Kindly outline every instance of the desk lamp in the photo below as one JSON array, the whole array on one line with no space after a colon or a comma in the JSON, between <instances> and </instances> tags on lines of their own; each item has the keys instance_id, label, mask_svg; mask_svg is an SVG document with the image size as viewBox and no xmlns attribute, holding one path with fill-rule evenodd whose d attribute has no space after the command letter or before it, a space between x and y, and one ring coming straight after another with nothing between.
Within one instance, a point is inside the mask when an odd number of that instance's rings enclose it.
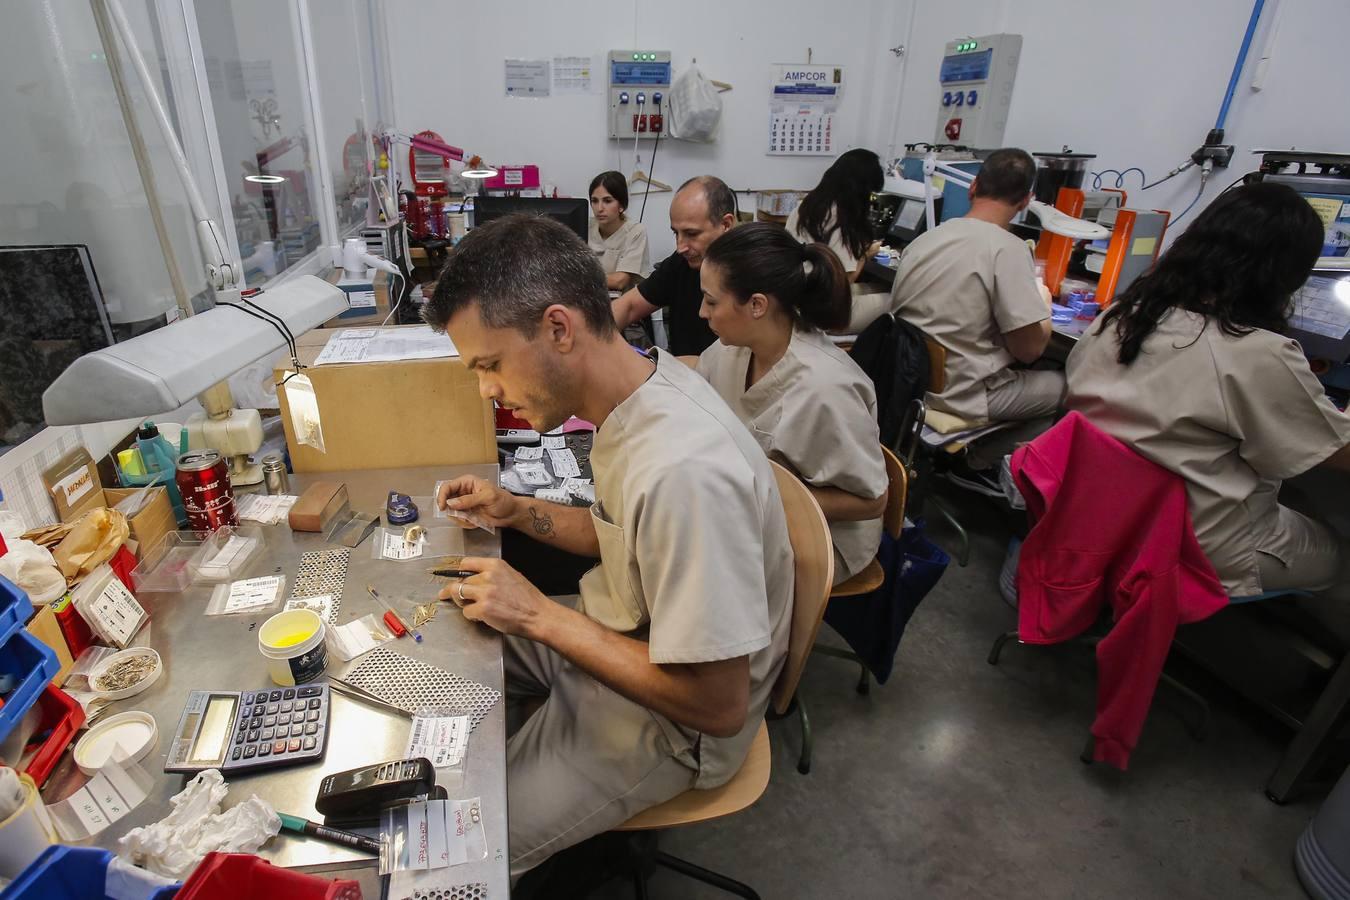
<instances>
[{"instance_id":1,"label":"desk lamp","mask_svg":"<svg viewBox=\"0 0 1350 900\"><path fill-rule=\"evenodd\" d=\"M248 464L248 456L260 448L263 438L259 411L235 409L226 377L286 345L295 358L294 334L308 330L349 308L343 291L314 276L297 277L264 293L242 297L221 227L211 218L119 0L104 0L112 29L120 36L184 188L197 228L207 279L216 292L216 307L198 315L185 308L185 317L165 327L80 357L47 388L43 396L44 416L49 425L81 424L155 415L178 409L196 395L206 412L192 416L187 424L193 443L218 450L231 461L231 478L237 485L261 482L261 466Z\"/></svg>"}]
</instances>

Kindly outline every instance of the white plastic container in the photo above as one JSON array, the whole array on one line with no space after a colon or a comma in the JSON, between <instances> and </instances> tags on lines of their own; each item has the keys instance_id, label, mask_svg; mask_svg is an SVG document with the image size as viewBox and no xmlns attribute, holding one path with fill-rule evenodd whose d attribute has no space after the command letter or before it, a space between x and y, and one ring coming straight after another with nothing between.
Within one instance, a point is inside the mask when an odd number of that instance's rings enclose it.
<instances>
[{"instance_id":1,"label":"white plastic container","mask_svg":"<svg viewBox=\"0 0 1350 900\"><path fill-rule=\"evenodd\" d=\"M258 633L259 651L268 662L269 673L274 683L280 686L292 686L315 680L323 674L327 665L326 625L316 612L308 609L293 609L276 614L264 622Z\"/></svg>"}]
</instances>

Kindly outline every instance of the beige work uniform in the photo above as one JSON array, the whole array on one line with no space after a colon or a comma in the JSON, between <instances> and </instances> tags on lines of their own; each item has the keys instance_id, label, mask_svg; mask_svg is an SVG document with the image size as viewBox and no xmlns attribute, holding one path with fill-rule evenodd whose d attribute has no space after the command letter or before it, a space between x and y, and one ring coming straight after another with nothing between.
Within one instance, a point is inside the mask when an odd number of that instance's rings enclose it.
<instances>
[{"instance_id":1,"label":"beige work uniform","mask_svg":"<svg viewBox=\"0 0 1350 900\"><path fill-rule=\"evenodd\" d=\"M1050 318L1050 310L1038 289L1031 255L1025 242L995 224L966 216L948 221L921 235L903 251L892 289L892 310L946 349L945 388L940 394L928 393L927 402L932 407L972 422L1034 419L1056 413L1065 384L1061 373L1012 369L1016 361L1004 344L1003 334Z\"/></svg>"},{"instance_id":2,"label":"beige work uniform","mask_svg":"<svg viewBox=\"0 0 1350 900\"><path fill-rule=\"evenodd\" d=\"M606 275L622 272L644 278L651 273L647 232L644 224L626 219L615 232L606 238L601 236L597 221L592 217L588 227L588 244L599 260Z\"/></svg>"},{"instance_id":3,"label":"beige work uniform","mask_svg":"<svg viewBox=\"0 0 1350 900\"><path fill-rule=\"evenodd\" d=\"M547 694L548 700L507 742L511 869L517 876L561 849L619 825L638 812L693 787L710 788L728 781L738 770L759 727L786 654L791 617L794 563L781 499L769 463L746 429L698 374L670 355L658 352L655 374L611 413L597 432L591 455L597 498L591 510L601 561L581 581L577 608L604 626L647 643L651 663L686 665L749 656L750 680L749 711L742 732L726 740L701 735L624 698L542 645L514 637L506 640L507 702L518 703L522 694Z\"/></svg>"},{"instance_id":4,"label":"beige work uniform","mask_svg":"<svg viewBox=\"0 0 1350 900\"><path fill-rule=\"evenodd\" d=\"M889 482L880 448L874 385L853 360L831 343L822 332L809 326L795 329L785 355L751 388L744 387L752 355L749 348L715 343L700 356L697 368L750 431L769 458L790 468L808 485L838 489L871 500L885 495ZM830 522L837 584L860 572L876 555L882 532L881 517L867 520Z\"/></svg>"},{"instance_id":5,"label":"beige work uniform","mask_svg":"<svg viewBox=\"0 0 1350 900\"><path fill-rule=\"evenodd\" d=\"M852 314L844 333L857 334L888 309L889 297L883 285L872 282L853 282L850 286L852 297ZM846 274L851 276L858 267L859 260L844 242L842 231L838 229L830 230L834 225L837 212L832 208L824 223L824 229L829 235L827 245L840 261ZM805 244L815 241L799 224L798 209L794 208L785 225L787 232Z\"/></svg>"},{"instance_id":6,"label":"beige work uniform","mask_svg":"<svg viewBox=\"0 0 1350 900\"><path fill-rule=\"evenodd\" d=\"M1336 572L1337 541L1324 526L1276 503L1281 480L1307 471L1350 442L1350 418L1330 404L1295 340L1258 328L1244 335L1230 335L1200 314L1173 309L1145 341L1139 357L1127 367L1117 363L1118 343L1114 325L1091 327L1068 358L1066 408L1081 412L1091 423L1185 480L1195 534L1231 596L1249 596L1276 588L1324 589Z\"/></svg>"}]
</instances>

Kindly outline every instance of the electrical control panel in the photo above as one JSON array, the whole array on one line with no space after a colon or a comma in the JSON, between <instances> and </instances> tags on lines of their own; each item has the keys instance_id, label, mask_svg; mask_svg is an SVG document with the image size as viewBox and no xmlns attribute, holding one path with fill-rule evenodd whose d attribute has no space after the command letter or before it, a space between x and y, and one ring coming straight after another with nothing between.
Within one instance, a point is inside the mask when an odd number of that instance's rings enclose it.
<instances>
[{"instance_id":1,"label":"electrical control panel","mask_svg":"<svg viewBox=\"0 0 1350 900\"><path fill-rule=\"evenodd\" d=\"M672 72L670 51L630 50L612 50L608 56L608 93L609 97L608 136L613 139L654 139L666 129Z\"/></svg>"},{"instance_id":2,"label":"electrical control panel","mask_svg":"<svg viewBox=\"0 0 1350 900\"><path fill-rule=\"evenodd\" d=\"M1022 44L1022 35L998 34L952 40L946 44L939 72L939 108L934 143L959 145L979 150L992 150L1002 146Z\"/></svg>"}]
</instances>

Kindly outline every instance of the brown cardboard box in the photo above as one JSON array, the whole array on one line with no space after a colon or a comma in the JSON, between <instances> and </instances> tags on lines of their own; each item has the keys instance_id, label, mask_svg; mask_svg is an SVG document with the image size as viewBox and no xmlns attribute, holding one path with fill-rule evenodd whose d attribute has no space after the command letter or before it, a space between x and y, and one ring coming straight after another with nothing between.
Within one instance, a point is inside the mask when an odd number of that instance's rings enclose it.
<instances>
[{"instance_id":1,"label":"brown cardboard box","mask_svg":"<svg viewBox=\"0 0 1350 900\"><path fill-rule=\"evenodd\" d=\"M77 447L66 454L42 473L42 479L50 494L60 521L67 522L75 520L88 510L103 505L102 486L96 465L85 448Z\"/></svg>"},{"instance_id":2,"label":"brown cardboard box","mask_svg":"<svg viewBox=\"0 0 1350 900\"><path fill-rule=\"evenodd\" d=\"M141 559L141 553L154 548L165 533L176 530L177 526L167 489L161 485L150 489L150 498L136 515L128 519L129 531L129 541L135 541L137 558ZM142 488L110 489L103 490L105 505L111 508L124 499L138 492Z\"/></svg>"},{"instance_id":3,"label":"brown cardboard box","mask_svg":"<svg viewBox=\"0 0 1350 900\"><path fill-rule=\"evenodd\" d=\"M389 303L388 274L376 271L372 280L376 303L375 307L360 308L356 307L318 326L321 329L353 327L368 327L382 323L389 316ZM344 277L344 271L341 267L332 270L323 277L330 283L338 286Z\"/></svg>"},{"instance_id":4,"label":"brown cardboard box","mask_svg":"<svg viewBox=\"0 0 1350 900\"><path fill-rule=\"evenodd\" d=\"M296 473L483 463L497 462L495 427L491 404L480 396L477 377L457 358L315 366L311 365L334 332L317 329L297 338L301 362L315 390L326 453L297 442L285 388L278 389L278 401L293 468ZM280 366L275 373L278 383L285 375Z\"/></svg>"},{"instance_id":5,"label":"brown cardboard box","mask_svg":"<svg viewBox=\"0 0 1350 900\"><path fill-rule=\"evenodd\" d=\"M53 685L59 688L63 685L74 662L70 649L57 621L52 603L41 607L27 625L28 632L53 650L56 654L60 668L52 680Z\"/></svg>"}]
</instances>

